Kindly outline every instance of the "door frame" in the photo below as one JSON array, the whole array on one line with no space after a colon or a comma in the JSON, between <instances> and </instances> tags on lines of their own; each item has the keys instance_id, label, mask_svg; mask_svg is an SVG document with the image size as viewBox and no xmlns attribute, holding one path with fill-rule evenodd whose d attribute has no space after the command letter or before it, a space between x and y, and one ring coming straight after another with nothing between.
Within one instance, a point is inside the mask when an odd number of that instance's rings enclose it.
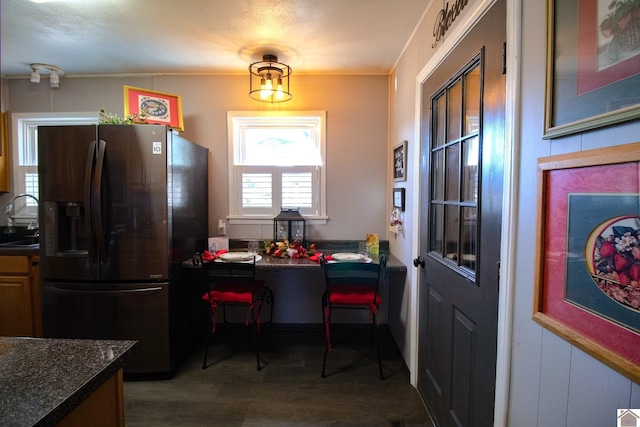
<instances>
[{"instance_id":1,"label":"door frame","mask_svg":"<svg viewBox=\"0 0 640 427\"><path fill-rule=\"evenodd\" d=\"M506 76L505 125L505 154L503 176L501 259L498 314L498 331L494 417L494 427L507 426L509 403L509 395L513 317L513 298L515 282L516 237L517 203L517 189L519 169L519 149L515 143L520 128L519 123L520 112L519 103L520 50L521 40L521 3L517 0L505 0L507 9L506 54L506 65L508 72ZM415 141L421 141L422 85L446 57L496 2L498 0L478 0L474 7L450 32L416 77L415 88ZM410 268L410 277L411 287L412 337L411 384L417 387L418 361L418 325L419 277L417 268ZM420 188L420 144L413 144L410 157L413 161L413 188ZM421 200L413 205L412 216L415 220L415 229L420 230L420 212ZM419 254L419 233L412 233L412 254Z\"/></svg>"}]
</instances>

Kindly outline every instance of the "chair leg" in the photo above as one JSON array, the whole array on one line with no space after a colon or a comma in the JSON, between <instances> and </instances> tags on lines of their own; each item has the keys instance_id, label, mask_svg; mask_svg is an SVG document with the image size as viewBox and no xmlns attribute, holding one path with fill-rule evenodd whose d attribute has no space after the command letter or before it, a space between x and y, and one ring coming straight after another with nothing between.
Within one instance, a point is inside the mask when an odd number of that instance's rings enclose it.
<instances>
[{"instance_id":1,"label":"chair leg","mask_svg":"<svg viewBox=\"0 0 640 427\"><path fill-rule=\"evenodd\" d=\"M323 324L324 334L324 350L322 370L321 374L321 378L326 378L326 363L329 345L330 334L328 334L328 329L330 328L330 324L331 312L329 308L328 314L325 313L325 309L328 305L327 296L325 291L322 303Z\"/></svg>"},{"instance_id":2,"label":"chair leg","mask_svg":"<svg viewBox=\"0 0 640 427\"><path fill-rule=\"evenodd\" d=\"M268 340L270 343L271 339L272 331L273 327L273 323L274 301L274 297L273 292L269 287L268 289L268 297L267 299L270 304L270 310L269 327Z\"/></svg>"},{"instance_id":3,"label":"chair leg","mask_svg":"<svg viewBox=\"0 0 640 427\"><path fill-rule=\"evenodd\" d=\"M251 309L252 322L253 332L254 344L254 348L256 356L256 361L257 371L261 371L262 367L260 364L259 348L259 344L257 328L256 317L255 313L253 309Z\"/></svg>"},{"instance_id":4,"label":"chair leg","mask_svg":"<svg viewBox=\"0 0 640 427\"><path fill-rule=\"evenodd\" d=\"M377 354L379 369L379 376L380 380L384 380L383 372L382 368L381 357L380 348L378 340L376 322L376 316L374 313L372 317L373 333L373 341Z\"/></svg>"},{"instance_id":5,"label":"chair leg","mask_svg":"<svg viewBox=\"0 0 640 427\"><path fill-rule=\"evenodd\" d=\"M212 324L213 320L212 320L210 315L210 319L208 323L207 336L205 342L205 349L202 367L202 369L206 369L207 367L207 359L211 338L212 332L211 334Z\"/></svg>"}]
</instances>

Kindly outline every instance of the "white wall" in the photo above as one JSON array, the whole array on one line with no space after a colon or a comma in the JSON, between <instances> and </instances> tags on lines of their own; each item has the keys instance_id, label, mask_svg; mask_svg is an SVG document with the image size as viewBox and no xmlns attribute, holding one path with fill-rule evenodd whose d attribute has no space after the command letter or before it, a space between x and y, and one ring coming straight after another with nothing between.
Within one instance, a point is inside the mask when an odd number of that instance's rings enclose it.
<instances>
[{"instance_id":1,"label":"white wall","mask_svg":"<svg viewBox=\"0 0 640 427\"><path fill-rule=\"evenodd\" d=\"M514 118L519 128L515 143L519 151L515 179L519 184L513 196L516 208L515 259L511 260L515 270L512 335L510 367L509 413L507 423L510 427L603 426L615 425L615 409L620 408L640 408L640 386L634 383L532 321L533 271L535 232L535 181L536 159L547 155L639 141L640 125L638 121L551 141L542 140L544 105L546 2L539 0L508 0L508 8L522 6L522 29L516 29L523 41L518 61L521 73L518 97L520 116ZM413 239L417 224L411 213L415 211L418 156L415 120L416 78L436 51L431 48L434 14L445 2L433 0L422 25L417 29L391 77L352 77L301 76L298 85L301 94L285 107L292 109L328 110L330 161L338 162L339 170L331 170L329 185L331 223L322 230L313 231L323 238L360 238L366 231L377 230L385 236L390 211L389 192L394 185L389 172L391 147L403 140L409 140L409 158L408 181L396 185L407 189L407 208L404 216L405 234L389 238L392 252L409 267L405 284L389 290L389 299L398 310L390 316L389 323L409 366L414 368L416 351L414 330L416 283L412 260L416 255ZM212 149L210 215L211 222L224 214L226 203L226 170L222 159L226 159L225 111L230 110L255 109L256 105L244 95L246 79L238 77L166 77L116 79L64 79L57 92L23 81L9 80L10 98L6 109L15 112L40 111L92 111L102 108L122 114L122 84L182 94L185 111L185 136ZM471 1L454 26L460 24L482 0Z\"/></svg>"},{"instance_id":2,"label":"white wall","mask_svg":"<svg viewBox=\"0 0 640 427\"><path fill-rule=\"evenodd\" d=\"M378 233L383 240L387 238L387 207L390 197L387 191L387 177L389 166L387 146L388 122L387 76L330 76L294 75L291 80L293 101L273 105L256 102L248 97L248 77L243 75L216 75L212 76L139 76L104 78L62 77L59 89L52 90L47 83L32 84L27 77L7 80L8 98L6 109L12 113L31 112L97 112L102 108L123 117L123 84L181 95L184 119L184 137L210 149L209 186L209 229L211 235L217 234L217 220L226 218L228 210L227 139L227 110L322 110L327 112L327 211L330 219L326 225L311 225L307 233L310 239L343 239L364 240L366 233ZM227 234L233 238L268 238L272 236L273 226L245 226L227 225ZM0 196L0 206L4 206L11 195Z\"/></svg>"},{"instance_id":3,"label":"white wall","mask_svg":"<svg viewBox=\"0 0 640 427\"><path fill-rule=\"evenodd\" d=\"M640 141L640 124L637 120L624 124L548 141L542 139L544 111L545 75L545 29L546 15L545 2L527 0L523 2L522 18L521 107L522 113L519 139L520 157L517 248L515 289L511 395L509 426L595 426L616 425L616 408L640 408L640 387L628 379L532 321L533 272L534 262L536 182L535 178L537 158L545 156Z\"/></svg>"},{"instance_id":4,"label":"white wall","mask_svg":"<svg viewBox=\"0 0 640 427\"><path fill-rule=\"evenodd\" d=\"M515 187L512 202L516 210L515 234L509 237L515 240L514 257L510 266L515 272L515 279L509 285L513 293L511 335L502 339L512 339L510 359L502 368L509 371L498 373L511 378L507 397L508 417L504 419L496 418L497 424L513 427L602 426L616 425L616 408L640 408L640 386L570 344L532 321L533 273L535 232L536 158L548 155L640 141L640 124L638 120L625 124L550 141L542 139L544 111L545 77L546 2L538 0L507 0L509 11L521 11L522 28L515 28L515 37L507 43L523 42L513 72L520 70L521 78L518 82L516 110L522 112L514 120L517 130L514 141L518 160L513 166ZM438 50L431 47L433 26L433 11L443 7L443 2L434 1L390 78L390 146L403 139L408 139L414 167L419 165L415 117L416 105L416 77ZM390 313L390 326L410 366L416 361L415 332L411 325L415 317L416 274L411 266L404 288L391 288L389 299L406 301L402 306L408 311L398 313L396 318ZM407 234L390 240L391 251L408 266L417 253L411 238L417 232L418 218L412 218L413 206L418 201L417 170L410 167L408 181L399 185L407 188L407 211L404 216ZM474 8L487 2L482 0L470 1L465 12L453 26L460 25L462 20L472 15Z\"/></svg>"}]
</instances>

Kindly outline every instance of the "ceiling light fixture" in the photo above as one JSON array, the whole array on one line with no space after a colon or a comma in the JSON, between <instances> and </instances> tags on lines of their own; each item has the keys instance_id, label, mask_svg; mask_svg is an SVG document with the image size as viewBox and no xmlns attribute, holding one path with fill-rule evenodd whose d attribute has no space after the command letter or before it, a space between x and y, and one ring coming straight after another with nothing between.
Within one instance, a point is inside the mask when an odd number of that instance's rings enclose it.
<instances>
[{"instance_id":1,"label":"ceiling light fixture","mask_svg":"<svg viewBox=\"0 0 640 427\"><path fill-rule=\"evenodd\" d=\"M30 80L33 83L39 83L40 81L40 75L38 70L36 69L38 68L32 68L32 70Z\"/></svg>"},{"instance_id":2,"label":"ceiling light fixture","mask_svg":"<svg viewBox=\"0 0 640 427\"><path fill-rule=\"evenodd\" d=\"M253 99L262 102L278 103L288 101L292 99L292 95L290 92L290 76L293 70L286 64L278 62L277 56L269 54L265 54L262 61L255 62L249 66L250 76L250 87L249 96Z\"/></svg>"},{"instance_id":3,"label":"ceiling light fixture","mask_svg":"<svg viewBox=\"0 0 640 427\"><path fill-rule=\"evenodd\" d=\"M59 85L60 81L58 73L54 70L53 70L50 75L50 87L53 88L59 88Z\"/></svg>"},{"instance_id":4,"label":"ceiling light fixture","mask_svg":"<svg viewBox=\"0 0 640 427\"><path fill-rule=\"evenodd\" d=\"M50 74L50 88L58 88L60 81L60 76L64 75L64 71L60 68L56 66L47 64L37 63L31 63L30 66L32 71L31 74L30 81L34 83L39 83L40 81L41 74Z\"/></svg>"}]
</instances>

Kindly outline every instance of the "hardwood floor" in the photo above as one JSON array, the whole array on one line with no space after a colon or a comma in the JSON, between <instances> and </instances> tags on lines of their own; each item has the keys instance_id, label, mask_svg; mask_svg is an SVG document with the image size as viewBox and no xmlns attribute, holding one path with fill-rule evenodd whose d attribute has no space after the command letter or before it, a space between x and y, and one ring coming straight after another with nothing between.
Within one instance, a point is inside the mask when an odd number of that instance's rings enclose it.
<instances>
[{"instance_id":1,"label":"hardwood floor","mask_svg":"<svg viewBox=\"0 0 640 427\"><path fill-rule=\"evenodd\" d=\"M328 378L320 378L323 352L323 339L321 331L290 331L274 329L271 342L263 348L261 358L265 366L259 373L256 369L255 358L250 341L241 341L245 334L216 332L217 341L209 349L209 368L202 370L203 344L185 361L172 380L148 381L126 381L124 385L125 407L125 420L127 427L148 426L286 426L385 426L390 427L433 426L426 409L416 389L409 384L408 372L388 331L381 327L380 336L385 380L381 381L378 376L377 360L369 344L370 334L341 331L333 333L334 349L328 356L327 367Z\"/></svg>"}]
</instances>

